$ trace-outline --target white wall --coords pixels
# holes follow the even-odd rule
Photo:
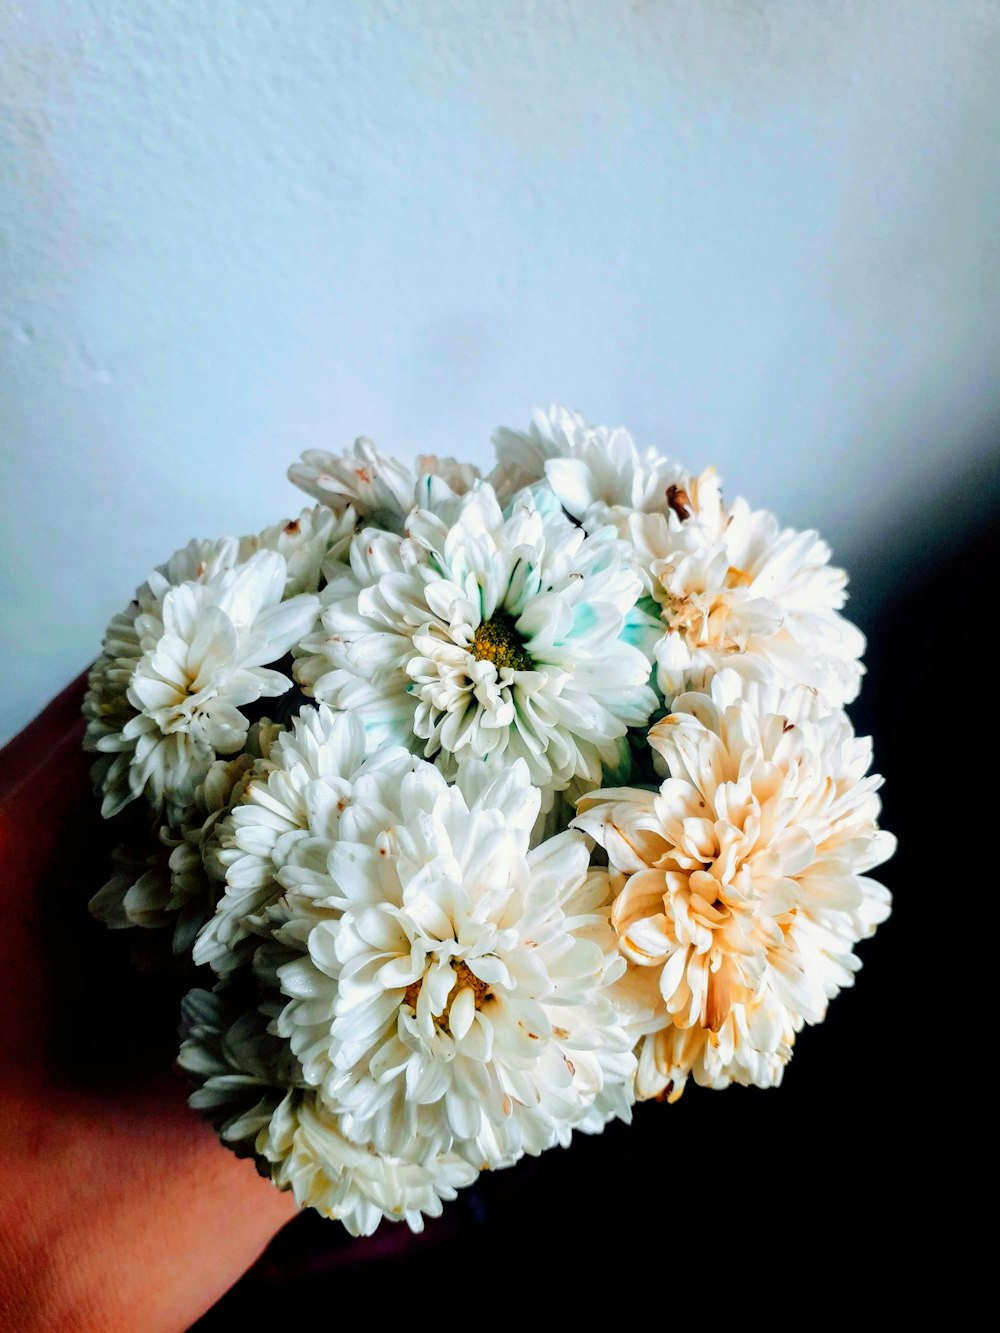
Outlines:
[[[283,469],[304,446],[341,446],[363,431],[401,454],[444,450],[486,461],[490,430],[556,398],[671,448],[696,466],[715,459],[730,486],[798,525],[820,525],[861,579],[887,579],[879,558],[888,536],[909,525],[919,546],[983,497],[961,481],[985,466],[999,415],[995,367],[1000,323],[1000,5],[989,0],[632,0],[428,0],[393,3],[330,0],[0,0],[0,438],[3,515],[1,736],[12,733],[95,654],[104,624],[147,570],[190,536],[254,528],[298,506]]]

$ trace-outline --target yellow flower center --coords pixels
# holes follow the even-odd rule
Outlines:
[[[442,1013],[436,1017],[438,1024],[443,1030],[448,1031],[451,1005],[453,1000],[461,990],[467,988],[473,990],[475,1010],[480,1010],[485,1001],[490,998],[491,993],[487,984],[474,974],[463,960],[453,964],[455,980]],[[423,979],[421,978],[407,986],[404,993],[403,1002],[415,1010]]]
[[[499,608],[488,620],[482,622],[475,630],[470,650],[477,660],[489,660],[499,669],[506,667],[514,671],[528,671],[533,669],[534,663],[515,627],[515,619],[510,613]]]
[[[733,637],[728,631],[730,622],[731,604],[727,594],[734,590],[750,586],[754,579],[753,574],[732,565],[727,571],[724,587],[715,591],[696,593],[680,598],[667,595],[663,604],[663,619],[671,630],[685,635],[694,647],[711,647],[730,653],[745,651],[745,643]]]

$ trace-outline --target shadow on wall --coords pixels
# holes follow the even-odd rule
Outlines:
[[[963,1038],[955,1026],[947,1042],[936,1034],[940,1020],[962,1023],[955,987],[964,988],[965,864],[984,858],[986,752],[991,740],[989,710],[968,707],[979,642],[997,599],[999,495],[995,458],[973,478],[955,478],[978,520],[962,532],[934,504],[959,504],[950,494],[923,498],[894,537],[876,548],[855,584],[852,612],[869,635],[868,679],[854,714],[859,731],[874,735],[877,769],[886,775],[884,822],[901,840],[898,855],[879,872],[895,895],[894,915],[860,951],[865,962],[855,988],[838,996],[822,1029],[804,1031],[780,1091],[732,1089],[723,1096],[690,1086],[678,1104],[639,1106],[632,1129],[620,1126],[478,1182],[413,1240],[384,1225],[372,1241],[351,1243],[339,1228],[309,1214],[290,1225],[251,1272],[196,1327],[206,1333],[248,1316],[261,1317],[370,1293],[374,1274],[431,1290],[495,1292],[495,1283],[532,1275],[563,1290],[582,1290],[597,1263],[611,1283],[667,1282],[676,1294],[700,1285],[721,1258],[718,1281],[737,1281],[739,1265],[770,1256],[757,1280],[781,1290],[780,1254],[810,1251],[826,1236],[829,1257],[878,1253],[885,1263],[885,1240],[921,1223],[920,1197],[934,1185],[938,1135],[919,1133],[937,1098],[956,1096],[950,1049]],[[729,1278],[721,1250],[731,1251]]]

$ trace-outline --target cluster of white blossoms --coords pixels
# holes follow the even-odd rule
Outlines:
[[[893,838],[881,830],[869,741],[857,738],[843,709],[859,693],[864,637],[842,614],[846,580],[815,533],[781,529],[771,513],[724,501],[719,480],[555,407],[520,432],[496,432],[497,465],[488,478],[451,459],[420,458],[411,470],[363,439],[342,456],[310,450],[289,474],[318,504],[254,536],[192,543],[155,570],[108,630],[84,706],[103,813],[123,827],[113,875],[90,906],[109,926],[169,929],[174,952],[199,982],[185,999],[180,1062],[221,1139],[299,1201],[365,1235],[386,1218],[417,1228],[478,1176],[629,1116],[637,1098],[678,1098],[689,1078],[707,1087],[778,1084],[803,1024],[816,1024],[860,965],[853,948],[889,914],[889,893],[868,874],[892,854]]]
[[[628,730],[646,724],[657,705],[647,648],[657,633],[652,618],[636,606],[643,589],[628,546],[608,526],[589,534],[568,519],[551,495],[518,494],[504,512],[491,485],[484,483],[460,498],[453,495],[408,515],[404,536],[369,530],[351,545],[350,562],[324,588],[319,626],[296,650],[295,676],[309,695],[361,717],[373,742],[406,744],[453,778],[463,758],[478,757],[497,767],[523,760],[548,809],[556,795],[575,785],[592,790],[604,775],[629,771]]]

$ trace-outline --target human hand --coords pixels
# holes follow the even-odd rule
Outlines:
[[[0,950],[3,1001],[0,1005],[0,1129],[5,1154],[0,1179],[0,1327],[28,1333],[43,1329],[69,1333],[185,1330],[237,1279],[296,1210],[294,1202],[221,1146],[210,1127],[187,1107],[184,1082],[169,1071],[176,1040],[176,988],[155,977],[136,975],[123,965],[121,943],[87,918],[86,900],[108,875],[110,839],[91,797],[79,710],[84,685],[78,680],[4,750],[0,773],[0,900],[4,906]]]

